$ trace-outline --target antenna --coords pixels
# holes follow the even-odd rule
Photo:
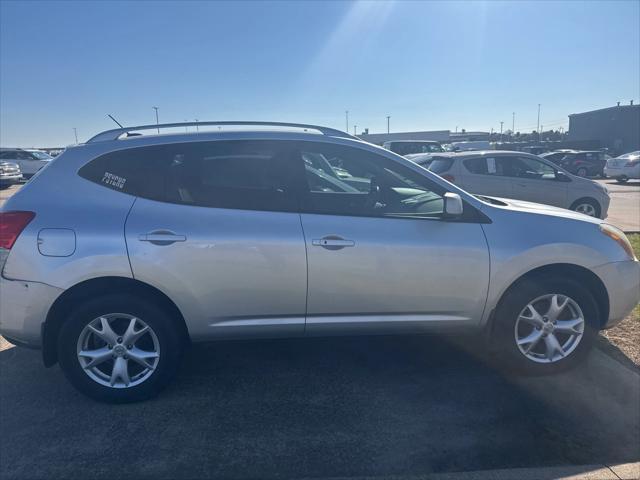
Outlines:
[[[118,122],[111,114],[107,114],[107,116],[115,122],[120,128],[124,128],[123,125]]]

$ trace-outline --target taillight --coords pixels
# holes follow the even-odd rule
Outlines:
[[[24,229],[35,216],[35,212],[25,211],[10,211],[6,212],[0,212],[0,248],[7,249],[11,249],[19,236]]]
[[[445,174],[441,176],[443,177],[442,178],[452,183],[456,182],[455,181],[455,177],[453,175],[449,174]]]

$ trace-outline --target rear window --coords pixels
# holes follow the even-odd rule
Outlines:
[[[453,163],[453,159],[449,158],[439,157],[433,157],[429,164],[428,169],[434,173],[438,174],[443,173],[447,171],[452,167]]]
[[[206,207],[286,211],[294,210],[295,203],[290,179],[293,169],[289,168],[290,156],[282,151],[283,142],[263,141],[222,141],[218,142],[196,142],[135,148],[113,152],[99,157],[80,169],[80,176],[110,189],[153,200]]]

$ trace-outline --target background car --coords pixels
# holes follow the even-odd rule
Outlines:
[[[411,160],[422,165],[449,181],[474,194],[517,199],[566,208],[592,216],[602,218],[606,217],[610,199],[605,187],[591,180],[574,176],[553,164],[537,156],[518,151],[485,151],[477,152],[444,153],[437,155],[414,156]]]
[[[491,145],[489,141],[479,140],[474,141],[466,141],[452,142],[451,145],[452,151],[458,152],[463,151],[468,151],[487,150],[491,148]]]
[[[607,177],[615,178],[618,182],[623,183],[631,179],[640,179],[640,151],[634,151],[612,159],[607,160],[604,172]]]
[[[395,140],[393,141],[388,141],[383,143],[383,147],[393,152],[403,156],[405,155],[422,153],[443,152],[444,150],[439,142],[435,141],[419,140]]]
[[[610,157],[605,153],[601,151],[557,150],[559,151],[550,152],[541,154],[540,157],[550,161],[571,173],[581,177],[596,176],[604,176],[604,167],[607,161]]]
[[[7,148],[2,148],[0,151],[0,160],[9,161],[20,166],[23,177],[27,179],[31,177],[50,162],[54,158],[45,152],[39,150],[33,149]]]
[[[3,161],[0,161],[0,189],[4,189],[9,187],[20,182],[23,178],[20,168],[17,164]]]

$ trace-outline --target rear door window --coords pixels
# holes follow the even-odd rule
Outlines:
[[[509,160],[505,157],[478,157],[464,160],[463,165],[470,173],[482,175],[502,176],[506,176],[507,174]]]
[[[101,156],[79,170],[80,176],[111,189],[148,199],[196,206],[256,210],[293,211],[297,210],[294,191],[291,187],[293,171],[289,164],[290,158],[285,142],[269,141],[221,141],[217,142],[197,142],[136,148],[118,151]]]

